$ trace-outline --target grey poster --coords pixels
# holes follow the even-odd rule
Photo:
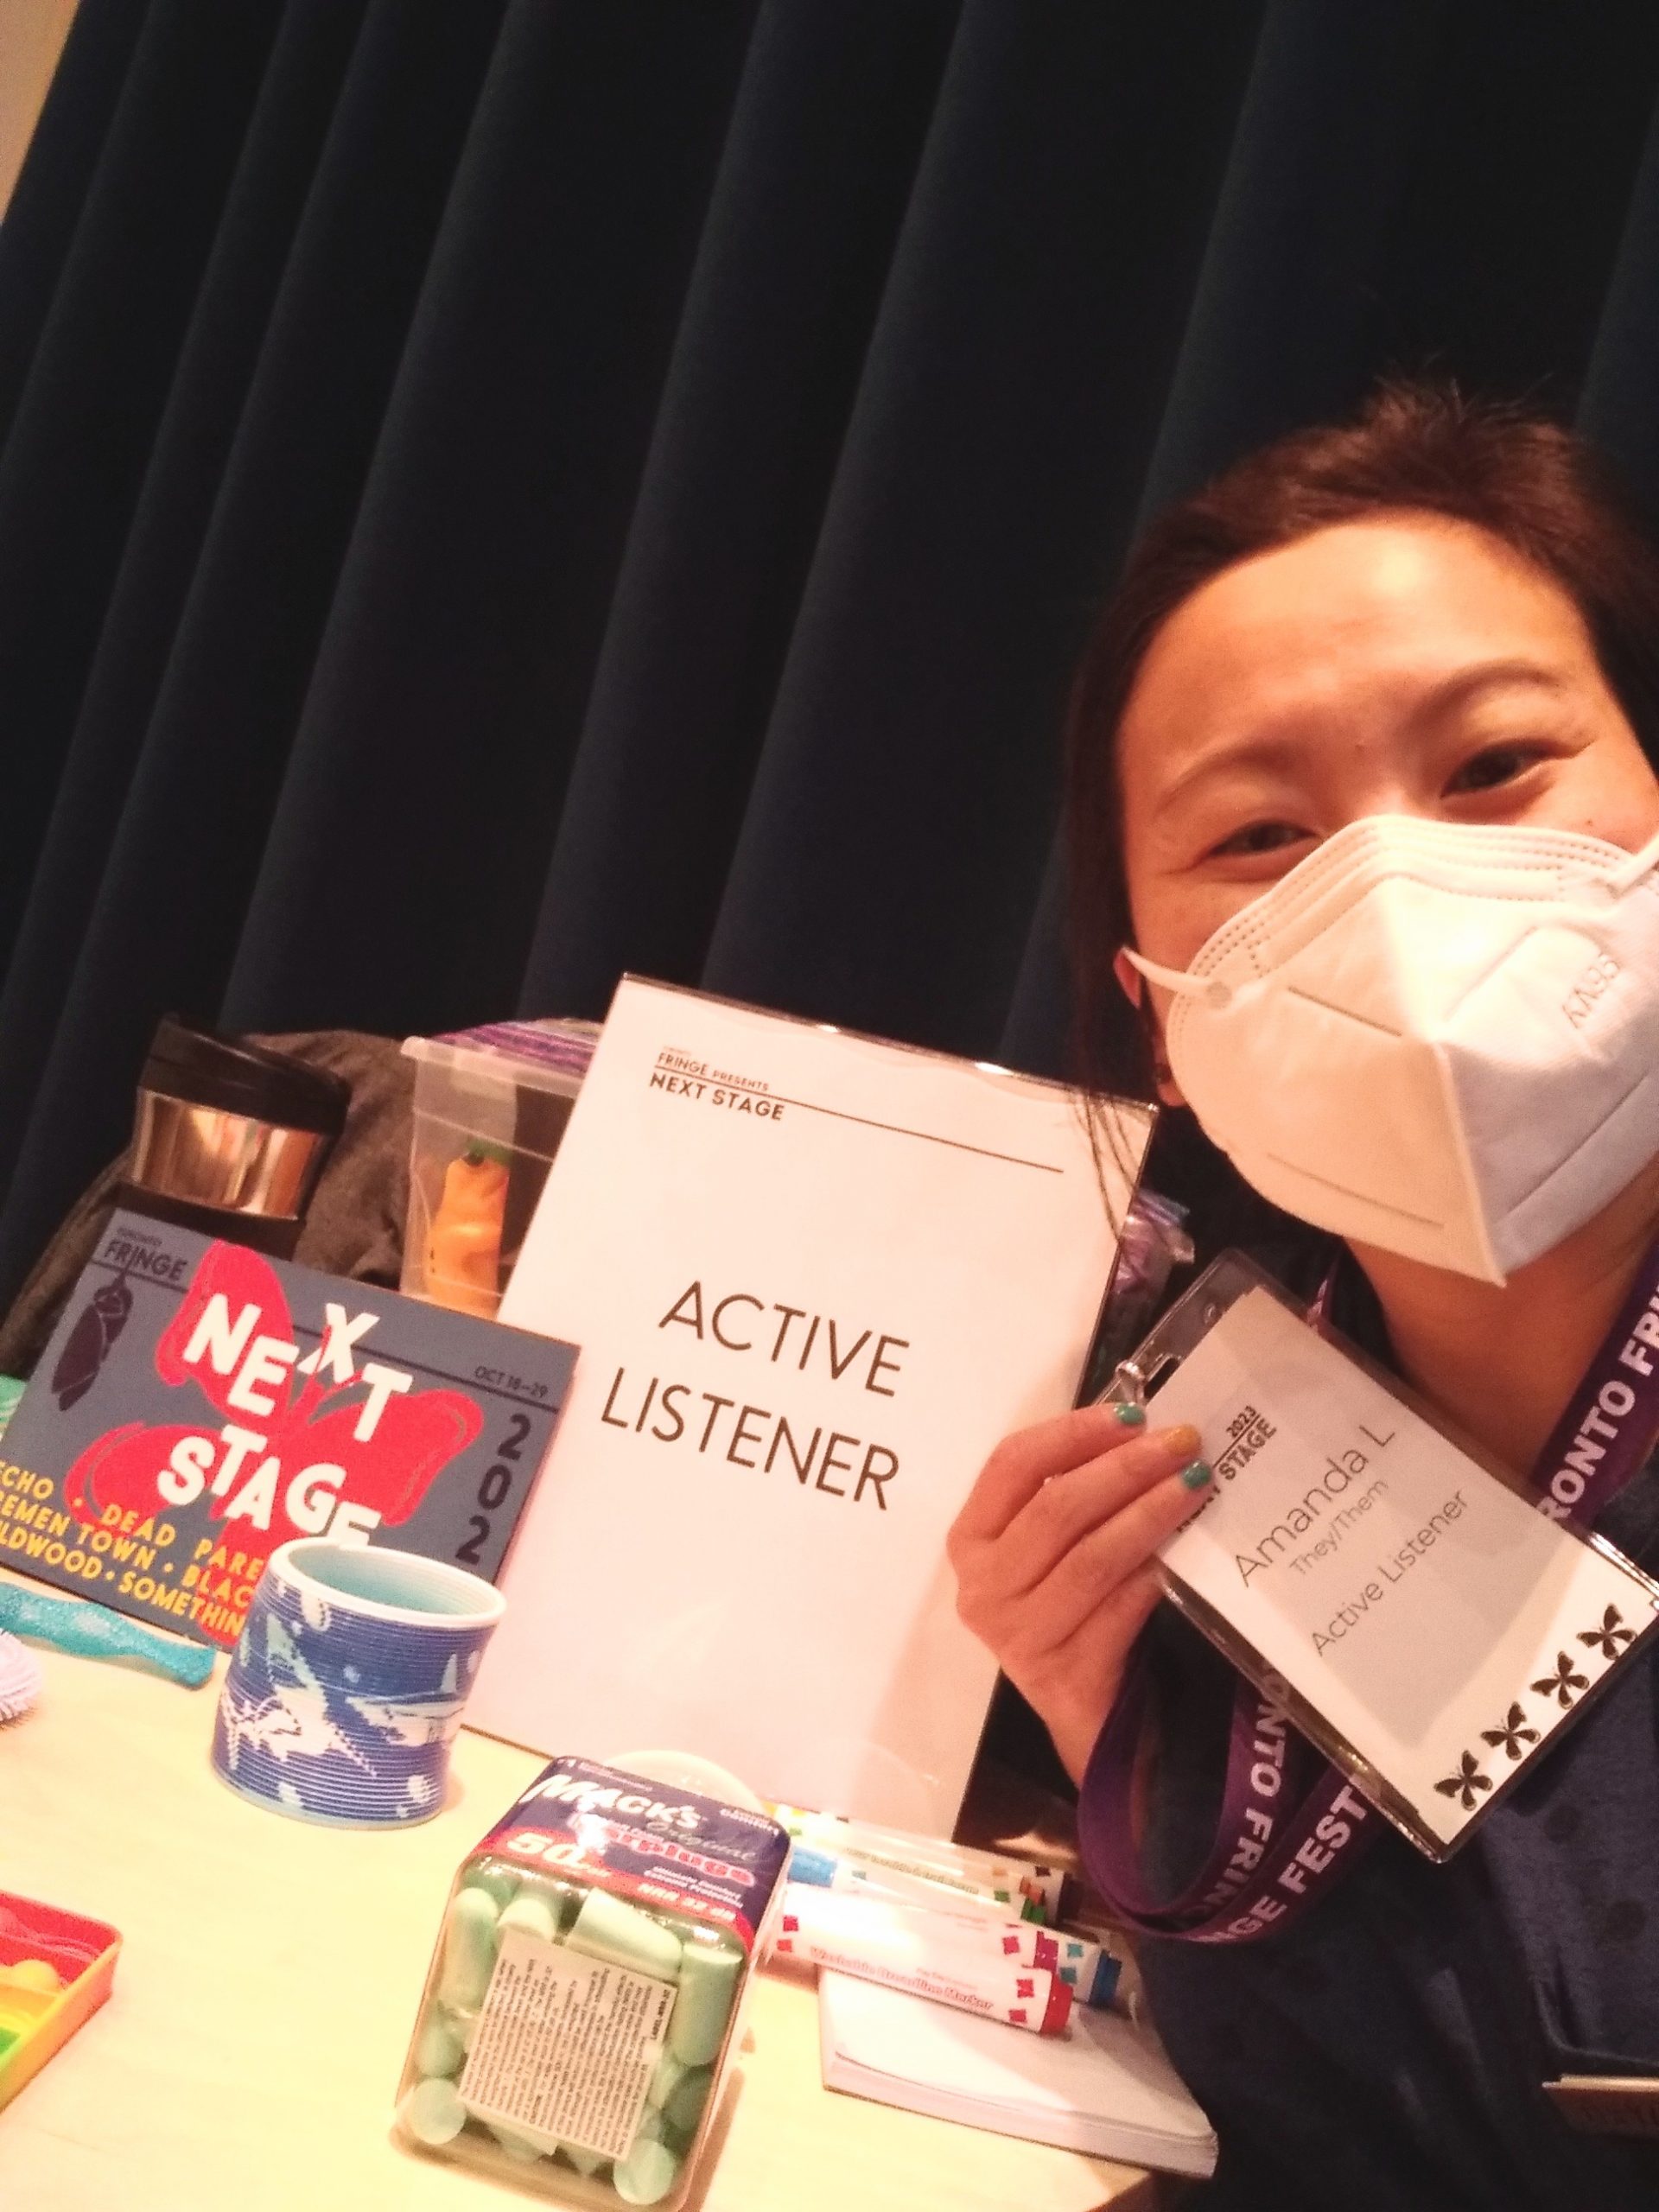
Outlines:
[[[268,1553],[289,1538],[320,1535],[397,1546],[495,1579],[554,1436],[577,1355],[573,1346],[283,1262],[132,1213],[118,1212],[102,1238],[0,1443],[0,1562],[203,1641],[233,1643]]]

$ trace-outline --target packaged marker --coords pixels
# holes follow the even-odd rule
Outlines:
[[[788,1837],[766,1815],[568,1757],[551,1763],[462,1864],[453,1886],[399,2088],[397,2130],[410,2147],[475,2166],[575,2205],[678,2204],[693,2176],[734,2049],[749,1979],[780,1903]]]
[[[791,1885],[779,1920],[774,1954],[834,1969],[1046,2036],[1065,2034],[1074,1999],[1071,1987],[1051,1970],[941,1942],[925,1926],[926,1916],[867,1899]]]
[[[1134,1939],[1117,1924],[1093,1911],[1080,1910],[1071,1915],[1065,1929],[1057,1931],[1062,1942],[1080,1941],[1096,1948],[1103,1961],[1111,1963],[1113,1969],[1110,1993],[1100,2000],[1138,2024],[1147,2018],[1144,1986],[1135,1952]]]
[[[1058,1916],[1065,1877],[1061,1868],[926,1836],[882,1827],[837,1815],[779,1803],[767,1808],[799,1845],[870,1868],[882,1868],[995,1905],[1014,1915],[1052,1923]]]
[[[1097,1940],[1023,1921],[993,1918],[974,1910],[959,1910],[947,1899],[938,1910],[866,1890],[837,1891],[786,1883],[784,1910],[807,1924],[857,1936],[864,1931],[885,1931],[897,1926],[907,1929],[929,1956],[957,1952],[1008,1964],[1022,1964],[1051,1972],[1071,1987],[1078,2003],[1096,2009],[1111,2005],[1122,1962],[1121,1951],[1103,1947]]]
[[[983,1890],[943,1884],[915,1872],[906,1872],[887,1865],[874,1865],[812,1842],[797,1840],[791,1847],[790,1880],[839,1892],[867,1893],[907,1900],[921,1907],[943,1906],[976,1912],[996,1921],[1015,1916],[1041,1924],[1045,1909],[1040,1899],[1017,1894],[1013,1897],[988,1894]]]

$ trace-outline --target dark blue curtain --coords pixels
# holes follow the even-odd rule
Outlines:
[[[1264,435],[1345,408],[1380,369],[1432,367],[1579,416],[1652,496],[1659,480],[1659,11],[1475,0],[84,0],[0,239],[0,1297],[13,1287],[79,1186],[122,1141],[146,1038],[167,1007],[241,1028],[440,1029],[516,1009],[597,1014],[626,968],[922,1042],[1053,1068],[1064,986],[1054,938],[1055,728],[1082,629],[1141,517]]]

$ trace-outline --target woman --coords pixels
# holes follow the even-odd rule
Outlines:
[[[1609,868],[1659,836],[1659,566],[1566,432],[1441,391],[1385,391],[1352,427],[1299,435],[1243,463],[1153,528],[1096,633],[1075,697],[1069,773],[1075,970],[1085,1045],[1108,1034],[1114,990],[1137,1008],[1159,1096],[1181,1109],[1182,1027],[1171,1020],[1196,955],[1234,915],[1279,916],[1311,876],[1270,894],[1316,852],[1326,878],[1378,866],[1425,833],[1479,868],[1522,830],[1597,839]],[[1659,1675],[1649,1646],[1449,1864],[1437,1868],[1391,1831],[1287,1930],[1230,1947],[1149,1939],[1141,1955],[1159,2028],[1222,2138],[1216,2206],[1491,2209],[1659,2206],[1659,2154],[1637,2141],[1573,2131],[1541,2086],[1566,2074],[1659,2075]],[[1534,1136],[1542,1145],[1589,1076],[1542,1068],[1507,1127],[1447,1131],[1410,1087],[1356,1118],[1338,1055],[1241,1116],[1211,1070],[1195,1108],[1256,1180],[1255,1193],[1197,1129],[1182,1129],[1169,1158],[1185,1161],[1203,1243],[1244,1242],[1304,1295],[1326,1283],[1334,1318],[1528,1486],[1529,1471],[1659,1240],[1659,1112],[1652,1089],[1659,960],[1611,980],[1623,998],[1629,1116],[1571,1144],[1552,1192],[1497,1188]],[[962,1612],[1047,1726],[1064,1763],[1080,1783],[1138,1636],[1155,1687],[1154,1751],[1138,1815],[1148,1878],[1167,1895],[1191,1877],[1213,1836],[1232,1679],[1217,1654],[1157,1601],[1152,1554],[1203,1503],[1210,1477],[1192,1430],[1163,1432],[1090,1408],[1008,1440],[986,1466],[951,1535]],[[1627,1555],[1659,1568],[1659,1471],[1650,1460],[1597,1524]],[[1408,945],[1427,988],[1456,947]],[[1632,899],[1659,900],[1659,875],[1635,860]],[[1446,1188],[1414,1210],[1410,1180]]]

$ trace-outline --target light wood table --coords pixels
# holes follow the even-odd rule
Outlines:
[[[41,1651],[47,1693],[34,1714],[0,1732],[0,1887],[115,1923],[125,1938],[111,1999],[0,2115],[0,2205],[7,2212],[508,2212],[543,2200],[402,2151],[388,2134],[393,2091],[453,1869],[542,1764],[531,1754],[462,1732],[448,1808],[424,1826],[393,1834],[321,1829],[245,1804],[215,1779],[207,1760],[215,1689],[187,1692],[133,1669]],[[1136,2171],[824,2092],[819,2081],[816,2000],[809,1986],[766,1974],[758,1981],[736,2095],[728,2101],[717,2154],[691,2203],[711,2212],[1090,2212],[1102,2206],[1154,2212],[1154,2184]]]

